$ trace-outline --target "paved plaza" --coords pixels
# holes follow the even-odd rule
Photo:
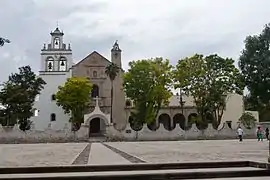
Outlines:
[[[95,143],[70,143],[48,144],[0,144],[0,167],[13,166],[42,166],[46,165],[95,164],[103,165],[108,164],[119,164],[142,163],[144,162],[149,163],[184,162],[221,161],[252,160],[250,161],[266,162],[268,157],[268,141],[258,142],[255,140],[244,140],[243,142],[239,142],[236,140],[207,140],[203,141],[162,141],[140,142],[117,142]]]

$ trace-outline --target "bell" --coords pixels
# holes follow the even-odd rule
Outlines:
[[[58,41],[57,42],[56,40],[55,45],[58,45]]]
[[[63,62],[62,60],[60,65],[62,66],[65,66],[64,60]]]
[[[52,68],[52,63],[50,61],[48,64],[48,69],[51,70]]]

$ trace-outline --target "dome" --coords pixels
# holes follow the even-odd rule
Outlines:
[[[63,36],[64,35],[63,31],[61,32],[58,27],[54,30],[54,31],[50,33],[52,36],[55,35],[59,35]]]

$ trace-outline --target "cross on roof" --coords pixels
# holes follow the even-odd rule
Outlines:
[[[100,106],[99,105],[99,100],[101,100],[101,97],[100,99],[97,95],[95,98],[93,98],[96,102],[96,107]]]

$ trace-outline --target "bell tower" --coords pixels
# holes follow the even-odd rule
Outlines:
[[[117,40],[114,44],[112,49],[111,50],[111,58],[112,62],[116,64],[119,68],[122,68],[121,57],[121,53],[122,51],[119,47],[118,41]]]
[[[116,128],[120,130],[125,128],[127,121],[126,117],[124,116],[125,102],[125,94],[123,88],[123,72],[124,72],[122,68],[121,57],[122,50],[119,47],[119,45],[117,41],[116,41],[113,46],[111,50],[111,59],[112,63],[114,63],[120,68],[118,73],[113,82],[113,93],[112,116],[113,124],[114,122]]]
[[[50,33],[51,37],[51,43],[50,43],[46,45],[45,43],[41,51],[41,67],[40,71],[47,72],[68,72],[70,69],[72,65],[72,52],[70,44],[66,45],[63,41],[64,33],[60,31],[58,27],[54,30],[54,31]]]
[[[35,128],[39,130],[43,130],[49,127],[53,129],[59,130],[64,128],[69,121],[69,117],[64,112],[62,108],[56,105],[56,94],[58,90],[58,87],[63,85],[68,80],[66,79],[71,77],[72,57],[72,52],[70,44],[67,47],[64,41],[64,33],[57,28],[50,33],[51,39],[49,44],[45,44],[41,50],[41,64],[40,68],[39,75],[46,83],[39,96],[39,100],[35,102],[35,107],[38,111],[38,116],[36,116],[34,120]]]

